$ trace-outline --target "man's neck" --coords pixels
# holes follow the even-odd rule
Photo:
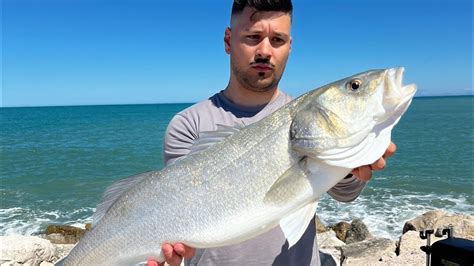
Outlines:
[[[224,96],[232,102],[238,105],[251,107],[264,105],[267,104],[273,100],[278,97],[279,93],[278,86],[270,90],[263,92],[254,91],[249,89],[244,88],[240,86],[232,85],[230,82],[229,85],[225,88],[224,92]]]

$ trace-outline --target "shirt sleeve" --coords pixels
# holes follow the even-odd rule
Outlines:
[[[361,193],[366,186],[367,182],[361,180],[352,175],[352,176],[345,178],[328,191],[329,195],[336,200],[342,202],[349,202],[355,200]]]
[[[173,163],[183,156],[189,153],[190,149],[198,135],[196,129],[190,121],[186,117],[179,113],[173,117],[168,126],[164,137],[163,152],[163,159],[165,165],[169,165]]]

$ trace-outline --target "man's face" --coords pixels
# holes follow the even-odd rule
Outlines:
[[[276,88],[280,80],[286,65],[291,48],[291,19],[290,15],[282,12],[255,12],[254,9],[246,7],[241,14],[234,15],[231,24],[231,29],[226,29],[225,36],[225,48],[227,53],[230,54],[232,76],[244,87],[250,90],[261,92]]]

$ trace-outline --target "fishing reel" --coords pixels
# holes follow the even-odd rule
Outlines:
[[[420,239],[427,239],[427,245],[419,248],[425,252],[427,257],[426,264],[428,266],[448,265],[451,266],[457,265],[462,266],[467,265],[471,266],[474,265],[474,241],[454,237],[454,229],[452,225],[449,226],[441,231],[443,236],[447,235],[448,238],[438,241],[431,246],[431,236],[435,231],[432,229],[420,231]]]

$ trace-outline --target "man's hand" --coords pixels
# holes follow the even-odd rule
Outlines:
[[[386,159],[394,154],[396,150],[396,145],[392,142],[391,142],[384,154],[383,156],[376,161],[370,165],[363,166],[353,169],[351,173],[355,176],[361,180],[366,181],[370,180],[372,176],[372,170],[381,170],[385,168],[386,162],[385,158]]]
[[[179,266],[181,263],[183,259],[188,259],[192,258],[195,254],[195,249],[180,243],[178,243],[173,245],[169,244],[163,244],[162,247],[162,251],[164,255],[166,262],[171,266]],[[146,265],[149,266],[164,266],[164,261],[163,263],[159,263],[153,260],[148,260]]]

